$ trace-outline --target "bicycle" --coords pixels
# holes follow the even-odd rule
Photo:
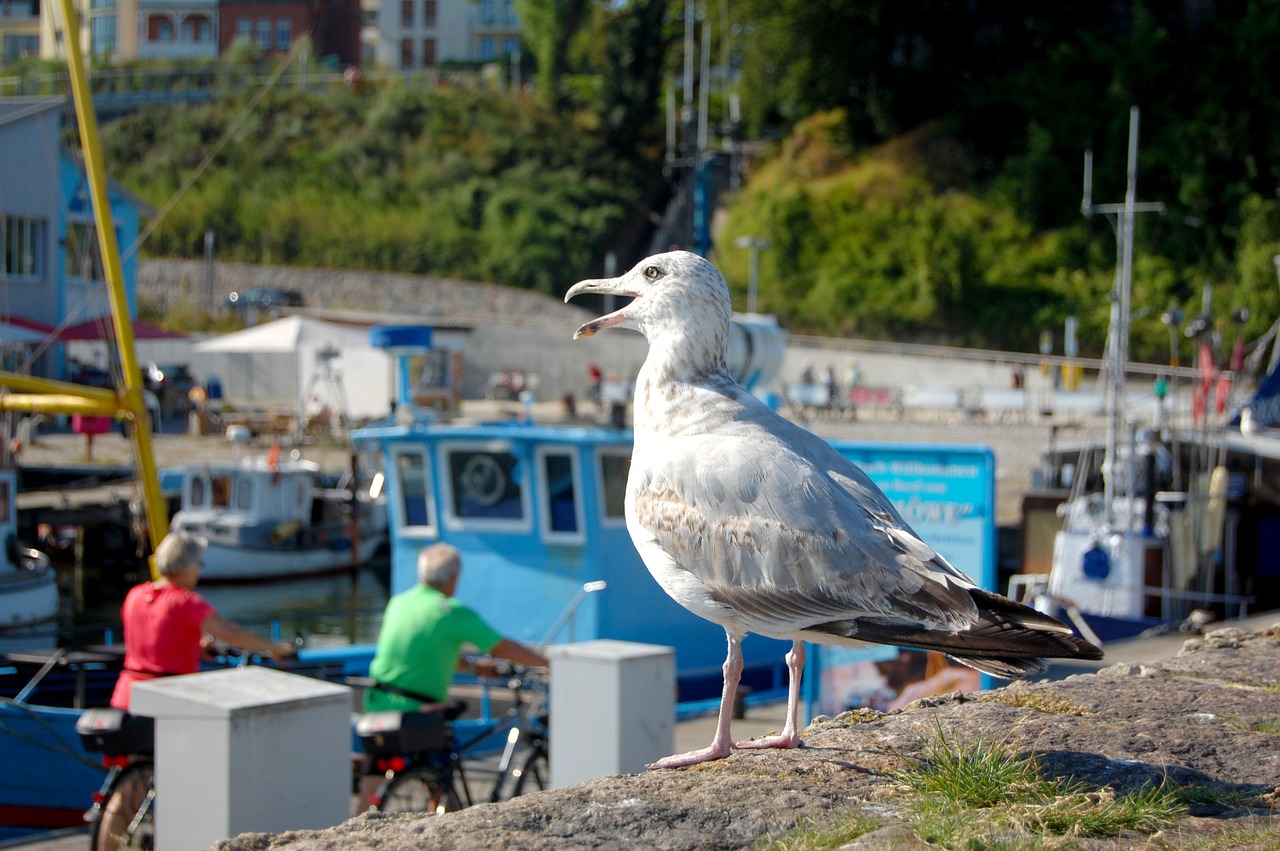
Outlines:
[[[507,735],[488,802],[496,803],[504,799],[504,791],[510,786],[509,798],[547,787],[549,780],[549,737],[546,675],[518,666],[509,666],[501,672],[512,695],[513,708],[459,747],[454,744],[452,722],[461,711],[454,704],[426,704],[417,712],[366,713],[357,720],[357,733],[372,765],[384,778],[372,798],[372,809],[378,811],[445,813],[474,804],[462,755],[506,726]],[[584,583],[553,623],[537,647],[544,648],[559,634],[589,594],[604,590],[608,584],[601,579]],[[369,679],[348,677],[348,684],[377,688],[378,684]],[[525,689],[534,694],[526,703]],[[428,715],[426,720],[413,716]],[[454,717],[445,717],[447,709]]]
[[[548,717],[546,709],[547,678],[515,665],[505,672],[506,686],[514,696],[511,710],[460,745],[455,744],[452,723],[466,706],[458,700],[447,704],[427,704],[419,711],[366,713],[357,720],[357,733],[370,760],[383,779],[372,799],[374,812],[424,812],[438,814],[460,810],[474,804],[463,755],[485,739],[507,726],[506,740],[488,801],[494,803],[548,786]]]
[[[154,719],[115,708],[89,708],[77,719],[76,728],[86,752],[101,754],[108,772],[83,818],[90,824],[89,851],[151,851],[155,845],[155,816]],[[234,648],[224,646],[215,651],[213,664],[223,667],[241,667],[262,661],[256,655]],[[300,634],[294,638],[295,654],[305,643]]]
[[[93,796],[93,804],[84,817],[90,824],[89,851],[116,851],[120,849],[152,849],[154,845],[154,803],[156,795],[154,773],[154,719],[113,708],[87,709],[76,722],[76,729],[87,752],[101,753],[108,772],[101,787]]]

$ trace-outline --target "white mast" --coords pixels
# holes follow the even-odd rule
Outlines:
[[[1139,110],[1135,105],[1130,112],[1126,195],[1123,204],[1093,205],[1092,200],[1092,151],[1085,151],[1085,181],[1082,212],[1087,218],[1096,213],[1114,215],[1117,245],[1117,260],[1106,355],[1104,361],[1108,374],[1106,403],[1107,419],[1105,457],[1107,463],[1114,467],[1120,434],[1125,422],[1125,395],[1128,359],[1131,309],[1133,238],[1135,215],[1141,212],[1164,212],[1164,204],[1157,202],[1138,202],[1136,190],[1139,125]],[[1113,510],[1115,495],[1114,468],[1104,474],[1104,499],[1105,523],[1109,527],[1113,526]]]

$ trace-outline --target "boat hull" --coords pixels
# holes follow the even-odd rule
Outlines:
[[[95,756],[84,751],[74,727],[81,710],[19,704],[7,701],[0,704],[0,724],[6,732],[4,740],[5,771],[0,774],[0,841],[50,830],[84,826],[83,814],[92,802],[92,796],[101,783],[106,771]]]
[[[56,625],[59,607],[56,572],[46,565],[32,570],[21,569],[0,573],[0,639],[18,638],[35,633],[46,633],[50,626]]]
[[[200,581],[205,584],[259,582],[345,572],[355,569],[371,559],[383,542],[383,536],[362,539],[354,546],[348,538],[335,540],[333,545],[303,549],[227,547],[211,541],[207,550]]]

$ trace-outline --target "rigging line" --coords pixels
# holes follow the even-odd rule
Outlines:
[[[212,164],[216,157],[231,140],[282,76],[304,44],[309,43],[309,38],[297,38],[286,55],[282,58],[269,78],[237,116],[227,130],[215,143],[210,151],[184,180],[180,186],[122,254],[122,260],[126,260],[133,256],[140,247],[183,196]]]

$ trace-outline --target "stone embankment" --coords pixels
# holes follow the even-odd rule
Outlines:
[[[954,749],[994,743],[1019,756],[1034,756],[1044,777],[1071,779],[1091,802],[1123,801],[1138,789],[1186,789],[1183,808],[1174,815],[1096,838],[1085,827],[1063,836],[1047,831],[1035,847],[1105,849],[1171,848],[1274,849],[1280,846],[1280,733],[1280,624],[1265,630],[1222,629],[1189,641],[1180,653],[1162,662],[1114,664],[1095,673],[980,693],[928,699],[887,715],[864,710],[816,720],[803,732],[804,747],[790,751],[741,751],[722,761],[688,769],[612,777],[443,816],[365,814],[329,830],[245,835],[216,844],[218,851],[401,849],[737,849],[854,817],[863,818],[861,834],[843,847],[865,849],[924,848],[915,796],[902,785],[899,771],[934,756],[939,743]],[[998,818],[1000,808],[970,812],[969,827]],[[998,847],[1027,847],[1006,836]]]

